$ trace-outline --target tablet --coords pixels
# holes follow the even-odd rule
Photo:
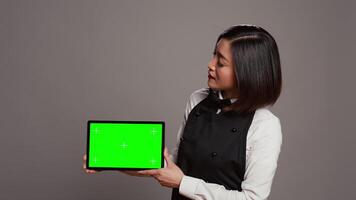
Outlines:
[[[87,169],[102,170],[113,170],[117,169],[128,170],[133,170],[156,169],[164,167],[164,159],[163,155],[164,147],[164,139],[165,123],[162,121],[115,121],[93,120],[89,120],[87,124],[87,159],[86,163]]]

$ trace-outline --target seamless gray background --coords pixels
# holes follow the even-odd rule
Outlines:
[[[0,111],[0,200],[21,199],[83,200],[150,199],[170,199],[171,189],[160,186],[158,182],[152,178],[131,177],[117,172],[105,172],[93,175],[86,175],[82,169],[82,158],[86,145],[86,120],[91,119],[136,120],[164,120],[166,124],[166,145],[171,151],[174,146],[179,125],[182,120],[187,99],[194,90],[207,86],[207,67],[217,36],[227,27],[242,23],[261,25],[275,37],[280,50],[283,78],[283,90],[280,98],[270,110],[282,120],[283,142],[277,171],[269,199],[281,200],[318,199],[355,199],[355,163],[356,139],[354,127],[355,114],[354,103],[356,98],[354,85],[355,63],[355,1],[312,1],[308,0],[290,1],[181,1],[122,1],[1,1],[0,8]]]

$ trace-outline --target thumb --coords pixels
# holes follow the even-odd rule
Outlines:
[[[167,162],[167,163],[168,168],[171,164],[172,166],[173,161],[172,161],[168,152],[168,148],[166,147],[165,146],[164,153],[164,157]]]

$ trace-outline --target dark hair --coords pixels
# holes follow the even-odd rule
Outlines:
[[[269,105],[274,105],[280,95],[282,86],[282,79],[279,54],[277,45],[274,39],[267,31],[260,27],[252,25],[243,24],[230,27],[220,34],[215,45],[215,49],[220,39],[225,39],[230,42],[233,59],[233,64],[235,68],[235,74],[237,82],[237,87],[239,96],[237,101],[232,104],[232,108],[236,111],[244,113],[249,113],[259,108]]]

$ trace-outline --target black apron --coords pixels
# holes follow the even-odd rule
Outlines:
[[[202,179],[206,182],[222,185],[229,190],[235,190],[242,191],[241,184],[244,178],[246,157],[246,143],[247,133],[252,121],[255,112],[245,114],[241,114],[235,111],[221,111],[217,115],[217,110],[221,107],[216,92],[209,88],[209,95],[192,109],[188,117],[180,142],[177,158],[177,166],[179,166],[185,175]],[[174,200],[189,199],[179,194],[179,188],[173,188],[171,199]]]

